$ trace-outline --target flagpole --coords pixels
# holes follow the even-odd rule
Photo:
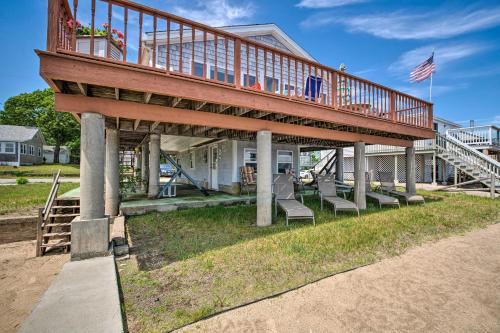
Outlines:
[[[430,81],[430,89],[429,94],[430,92],[430,97],[429,101],[432,102],[432,89],[433,79],[433,75],[431,72]]]

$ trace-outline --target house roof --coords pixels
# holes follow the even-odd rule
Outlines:
[[[279,41],[292,54],[306,58],[312,61],[317,62],[311,55],[298,44],[280,28],[275,23],[268,23],[264,24],[235,25],[229,26],[215,27],[218,29],[243,37],[271,35]],[[156,32],[157,41],[157,45],[164,44],[166,40],[166,31],[162,30]],[[150,31],[145,33],[142,40],[146,43],[152,43],[154,33]],[[173,43],[179,39],[179,34],[178,30],[172,30],[170,38],[171,42]]]
[[[53,152],[55,148],[55,146],[45,145],[43,145],[43,149],[44,151]],[[68,147],[66,146],[60,146],[60,150],[63,151],[63,150],[68,151],[69,151]]]
[[[22,142],[30,140],[39,132],[39,128],[25,126],[5,125],[0,125],[0,141],[7,141]],[[43,135],[42,138],[43,141]]]
[[[217,27],[219,29],[245,37],[251,36],[262,35],[271,35],[279,41],[289,50],[294,54],[301,56],[308,59],[312,61],[316,61],[311,55],[298,44],[280,28],[276,24],[272,23],[268,23],[264,24],[237,25]]]

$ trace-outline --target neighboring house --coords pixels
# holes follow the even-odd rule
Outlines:
[[[0,165],[9,165],[14,166],[40,164],[43,163],[43,146],[45,142],[42,133],[38,128],[32,127],[8,125],[0,125]]]
[[[59,163],[62,164],[69,164],[70,162],[71,151],[70,151],[69,147],[65,146],[60,146],[59,159]],[[45,163],[49,164],[54,163],[54,152],[55,146],[51,146],[45,145],[43,147],[43,155],[45,159]]]
[[[463,128],[458,124],[448,120],[438,117],[434,117],[433,127],[436,133],[443,135],[449,134],[482,153],[498,161],[500,154],[500,129],[495,126],[476,126]],[[433,139],[415,141],[416,159],[416,181],[422,183],[445,183],[454,181],[456,169],[454,165],[445,161],[438,156]],[[406,182],[406,163],[405,150],[401,147],[381,145],[370,145],[365,147],[366,161],[366,170],[372,172],[372,179],[377,179],[377,172],[382,171],[393,172],[397,182]],[[354,154],[352,148],[344,148],[344,179],[349,180],[353,180],[354,167]],[[328,156],[332,150],[325,150],[321,152],[321,158]]]

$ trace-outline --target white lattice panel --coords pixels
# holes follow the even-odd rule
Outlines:
[[[344,160],[344,180],[354,180],[354,157],[345,157]]]

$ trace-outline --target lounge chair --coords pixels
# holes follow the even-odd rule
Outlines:
[[[312,219],[314,226],[315,224],[315,219],[314,212],[309,208],[304,205],[303,196],[300,194],[301,202],[297,201],[295,197],[293,179],[293,175],[278,174],[280,175],[274,175],[274,196],[275,216],[277,216],[278,207],[284,211],[286,215],[286,224],[288,227],[288,219]]]
[[[355,203],[337,196],[337,191],[334,176],[319,175],[317,176],[318,184],[318,188],[320,196],[321,202],[321,210],[323,210],[323,201],[327,201],[333,205],[334,214],[336,217],[337,211],[356,211],[359,217],[359,209]]]
[[[386,195],[372,191],[371,184],[370,173],[366,171],[365,176],[366,196],[378,202],[380,208],[382,208],[382,205],[393,205],[391,206],[397,205],[400,209],[400,204],[398,199],[391,196]]]
[[[401,197],[405,199],[407,206],[410,203],[425,203],[424,198],[420,195],[404,192],[397,191],[396,188],[394,177],[392,172],[382,172],[378,171],[380,183],[380,191],[396,196]]]

